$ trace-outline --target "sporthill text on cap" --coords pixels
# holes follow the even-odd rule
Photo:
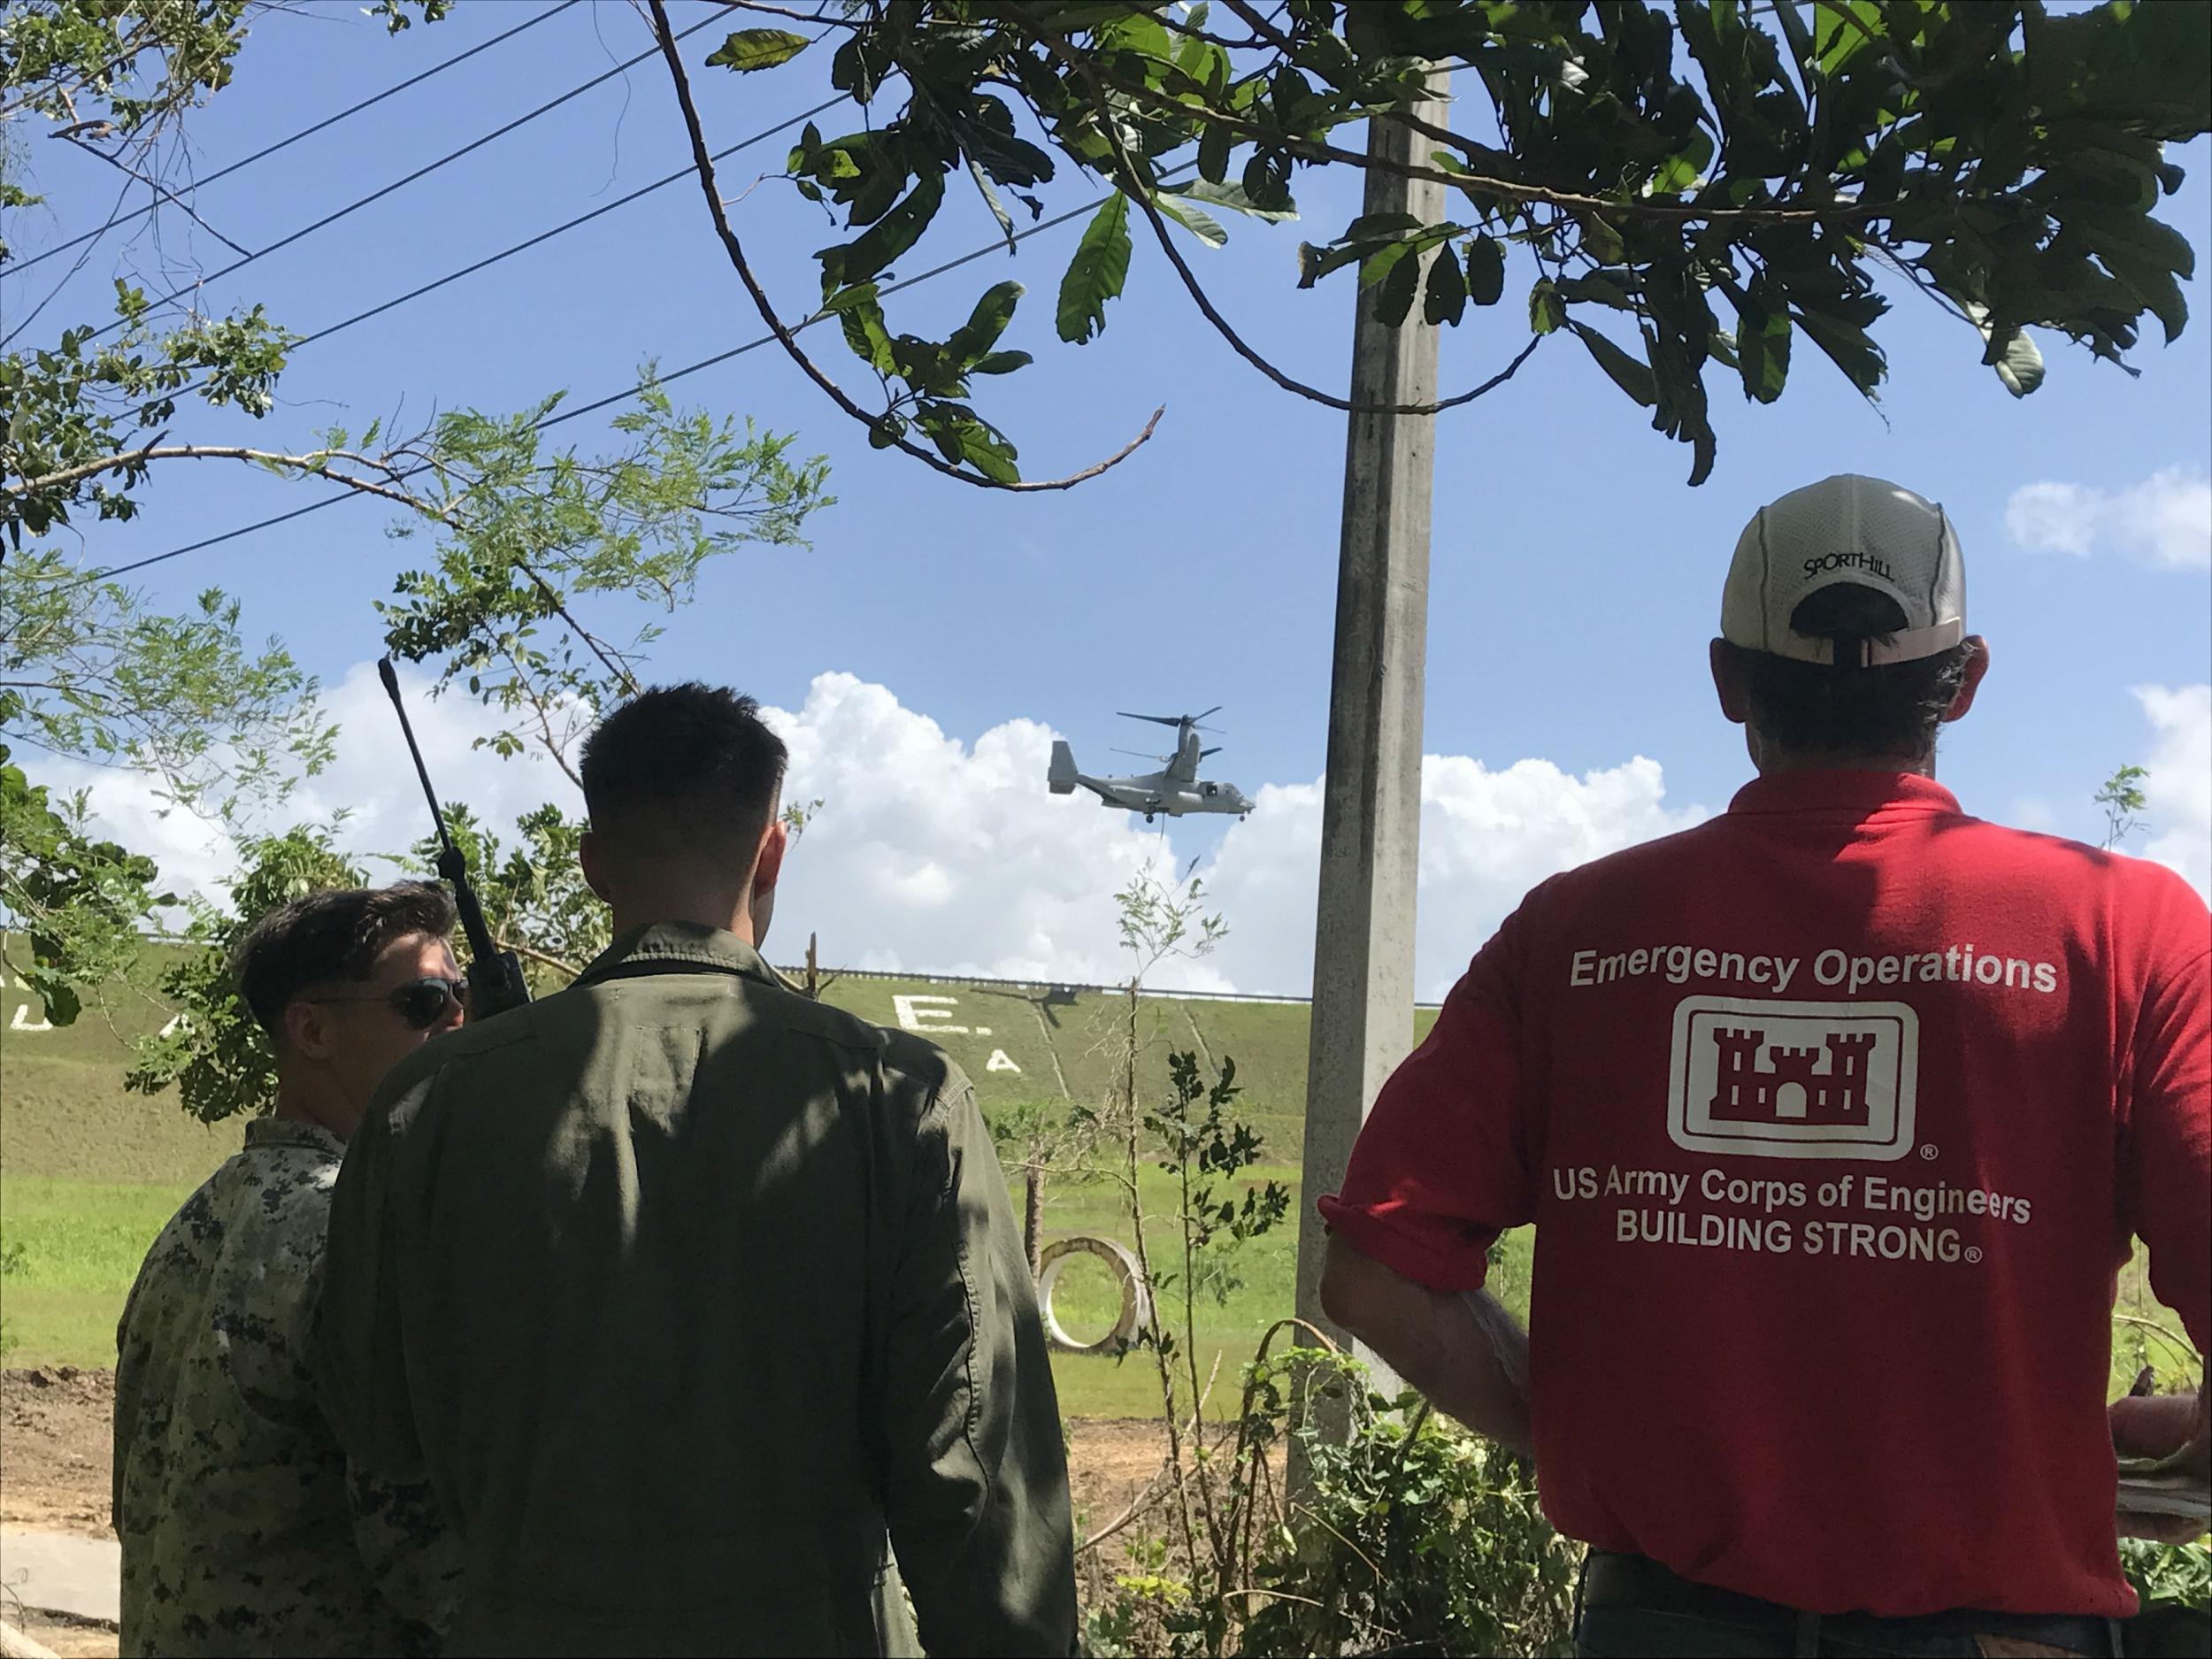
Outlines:
[[[1809,595],[1838,583],[1857,583],[1891,596],[1902,608],[1906,626],[1884,642],[1860,641],[1859,663],[1866,666],[1922,658],[1956,646],[1965,637],[1963,562],[1958,539],[1940,506],[1901,486],[1872,477],[1842,473],[1791,492],[1757,511],[1739,539],[1724,591],[1720,629],[1724,638],[1740,647],[1810,662],[1834,662],[1837,642],[1798,634],[1789,626],[1795,609]]]

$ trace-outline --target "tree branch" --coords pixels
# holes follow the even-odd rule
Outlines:
[[[234,446],[157,444],[93,460],[7,487],[6,494],[20,497],[37,490],[69,484],[107,472],[123,470],[157,460],[182,458],[224,458],[280,467],[326,480],[357,492],[388,500],[460,532],[467,526],[453,509],[397,487],[406,475],[384,460],[336,449],[299,456]],[[512,564],[631,695],[639,690],[634,676],[611,657],[596,636],[572,615],[563,597],[527,560],[517,557]],[[345,459],[383,474],[393,482],[383,485],[369,479],[332,470],[326,463],[333,458]]]
[[[57,96],[63,99],[74,122],[75,110],[67,64],[60,64],[42,81],[32,84],[14,101],[0,104],[0,121],[34,105],[42,96]],[[142,34],[127,36],[119,42],[119,54],[91,73],[80,73],[73,85],[80,89],[118,73],[129,66],[134,58],[146,50],[145,35],[152,35],[156,44],[160,43],[154,23],[143,22]]]
[[[1112,110],[1088,64],[1078,58],[1064,40],[1039,29],[1038,39],[1069,67],[1089,81],[1099,114],[1101,129],[1114,153],[1122,193],[1135,202],[1149,225],[1159,245],[1202,314],[1239,356],[1281,388],[1347,413],[1429,416],[1471,402],[1511,379],[1543,337],[1536,334],[1503,371],[1468,391],[1427,403],[1358,404],[1293,378],[1249,345],[1215,306],[1179,249],[1154,198],[1154,191],[1140,178],[1124,144]]]
[[[493,645],[507,661],[514,675],[513,684],[535,716],[540,727],[541,740],[547,753],[580,792],[583,787],[580,773],[568,759],[562,743],[555,737],[545,702],[529,676],[517,659],[511,648],[494,639]]]
[[[331,450],[296,455],[234,446],[156,444],[95,459],[6,487],[6,494],[20,498],[38,490],[70,484],[107,472],[122,470],[152,461],[177,458],[225,458],[279,466],[326,478],[357,491],[383,497],[433,517],[443,517],[433,505],[394,487],[330,470],[323,464],[329,458],[341,458],[392,475],[389,469],[373,458],[349,451]]]
[[[656,36],[669,67],[693,151],[695,165],[715,228],[727,255],[763,319],[795,364],[849,416],[872,430],[879,419],[857,405],[797,344],[793,330],[780,318],[753,271],[730,224],[716,177],[714,165],[663,0],[649,0]],[[1067,489],[1117,466],[1151,438],[1165,409],[1157,409],[1139,434],[1112,456],[1084,470],[1057,480],[1002,483],[954,465],[904,437],[892,444],[944,475],[977,488],[1025,493]]]
[[[1571,211],[1671,223],[1762,224],[1816,223],[1879,217],[1903,204],[1894,200],[1871,204],[1842,202],[1822,207],[1729,208],[1644,200],[1622,201],[1493,174],[1452,171],[1371,155],[1297,136],[1248,120],[1205,103],[1193,104],[1110,74],[1106,84],[1126,96],[1142,101],[1163,111],[1195,119],[1254,142],[1279,147],[1308,161],[1333,162],[1445,184],[1456,190],[1476,190],[1518,202],[1546,204]],[[1507,157],[1403,111],[1382,111],[1382,118],[1396,119],[1490,165]],[[1038,42],[1052,50],[1051,42],[1041,29],[1032,31]]]
[[[790,7],[768,3],[764,0],[718,0],[725,9],[772,15],[822,27],[840,27],[856,32],[870,27],[873,19],[864,15],[848,17],[826,14],[820,9],[810,13]]]
[[[194,222],[240,256],[251,257],[248,250],[220,233],[173,191],[149,174],[141,172],[119,158],[65,131],[52,136],[66,137],[74,147],[107,163],[177,207]]]
[[[566,974],[572,980],[580,977],[582,970],[565,961],[538,949],[519,940],[499,934],[495,939],[501,949],[512,950],[522,956]]]

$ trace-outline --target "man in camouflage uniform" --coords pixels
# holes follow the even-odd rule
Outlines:
[[[1073,1561],[1064,1446],[1035,1296],[1005,1183],[967,1079],[934,1047],[808,1000],[781,984],[759,954],[787,840],[777,810],[786,751],[748,700],[696,685],[647,692],[609,716],[584,749],[585,875],[611,906],[614,942],[566,991],[472,1026],[399,1065],[349,1149],[333,1207],[323,1340],[334,1421],[357,1462],[396,1473],[426,1472],[463,1542],[465,1590],[449,1645],[463,1653],[876,1654],[915,1651],[886,1549],[893,1545],[929,1653],[1068,1655],[1076,1635]]]
[[[274,1045],[279,1079],[272,1115],[248,1125],[244,1145],[186,1203],[155,1241],[119,1322],[113,1481],[114,1523],[122,1545],[120,1651],[125,1655],[359,1655],[427,1651],[450,1611],[458,1565],[426,1486],[383,1484],[349,1471],[320,1405],[309,1365],[331,1196],[345,1145],[381,1075],[434,1033],[460,1023],[460,983],[446,939],[455,918],[450,899],[434,886],[313,893],[272,913],[242,941],[234,964],[240,994]]]

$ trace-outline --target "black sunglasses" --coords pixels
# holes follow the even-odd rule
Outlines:
[[[429,976],[411,980],[382,995],[321,997],[308,1000],[319,1003],[384,1002],[400,1014],[411,1030],[426,1031],[455,1008],[465,1009],[466,979]]]

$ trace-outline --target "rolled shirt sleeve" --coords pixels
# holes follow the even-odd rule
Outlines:
[[[1386,1081],[1355,1144],[1341,1191],[1317,1201],[1324,1219],[1354,1249],[1436,1291],[1479,1290],[1486,1279],[1488,1249],[1502,1232],[1533,1219],[1535,1182],[1518,994],[1523,922],[1517,911],[1480,952],[1449,995],[1430,1035]]]
[[[2120,1148],[2121,1224],[2148,1246],[2151,1287],[2160,1302],[2175,1311],[2201,1354],[2212,1342],[2212,954],[2206,953],[2200,932],[2193,962],[2176,951],[2173,964],[2153,975],[2138,1016],[2131,1049]]]

